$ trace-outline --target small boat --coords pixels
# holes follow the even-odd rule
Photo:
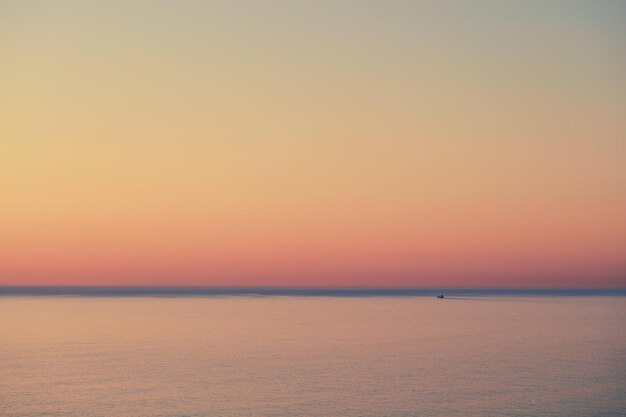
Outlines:
[[[438,299],[442,299],[445,297],[443,296],[445,295],[441,294],[437,296]]]

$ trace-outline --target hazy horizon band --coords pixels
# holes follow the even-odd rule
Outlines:
[[[209,286],[0,286],[0,297],[5,296],[87,296],[100,297],[133,296],[177,297],[182,296],[290,296],[311,297],[315,296],[354,297],[393,296],[429,297],[444,293],[447,297],[462,296],[626,296],[626,288],[459,288],[409,287],[405,288],[395,287],[231,287]]]

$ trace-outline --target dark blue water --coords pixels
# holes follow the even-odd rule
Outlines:
[[[626,296],[626,288],[471,288],[333,288],[281,287],[221,287],[199,286],[0,286],[0,296],[77,296],[100,297],[121,297],[125,296],[140,297],[233,296],[298,296],[309,297],[314,296],[329,297],[432,297],[443,293],[447,297],[521,296]]]

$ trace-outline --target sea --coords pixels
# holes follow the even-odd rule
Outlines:
[[[626,416],[626,289],[422,289],[138,287],[0,287],[0,417],[122,417],[191,416],[242,417],[344,416],[367,417],[466,416]]]

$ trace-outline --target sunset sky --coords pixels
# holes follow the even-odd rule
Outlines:
[[[626,286],[626,2],[620,1],[248,1],[144,1],[60,2],[0,1],[0,285],[234,285],[341,286]]]

